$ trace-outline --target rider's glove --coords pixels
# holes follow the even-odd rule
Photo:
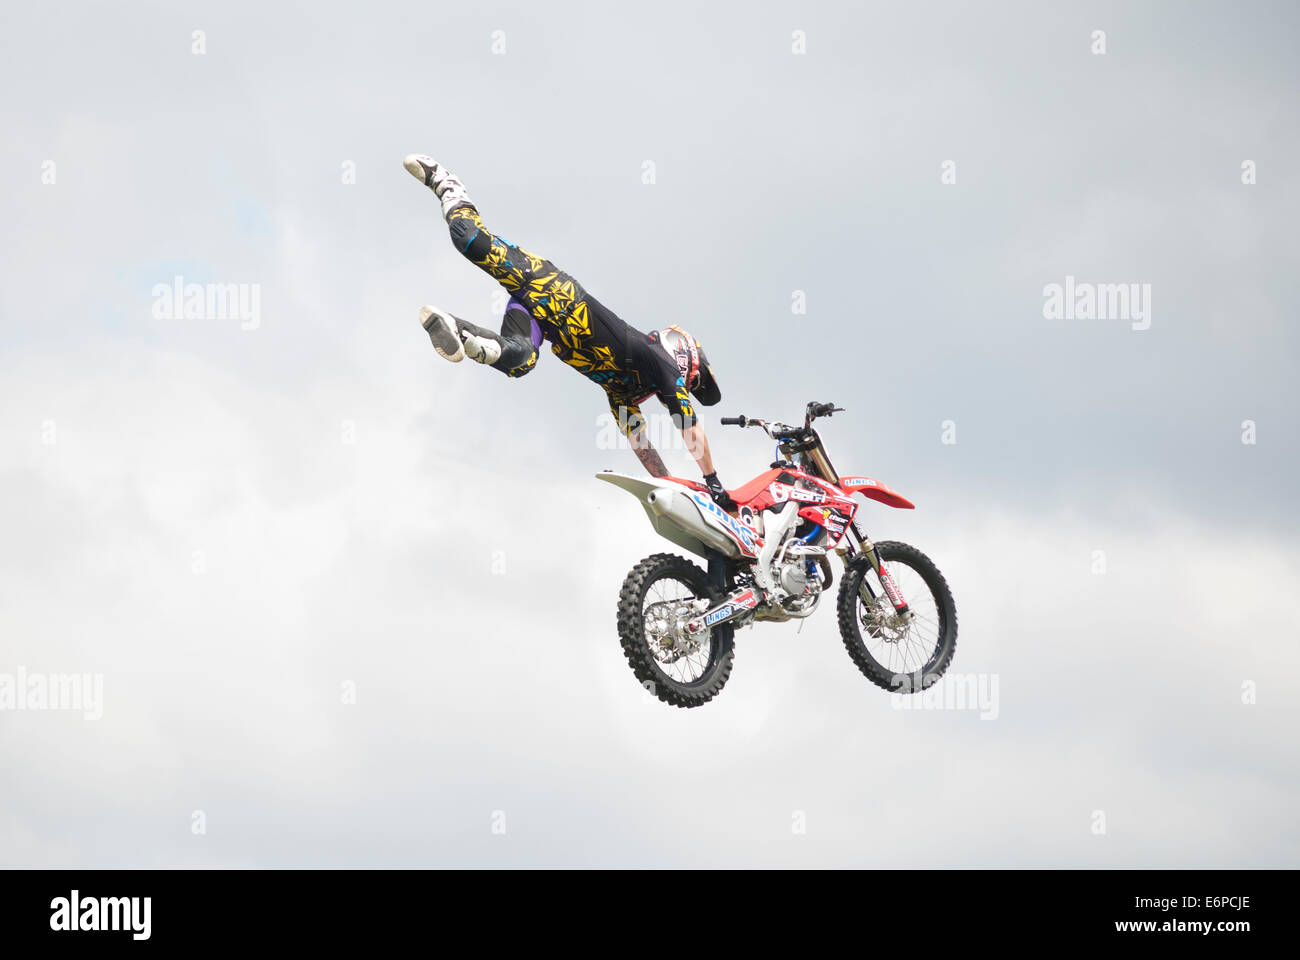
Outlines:
[[[725,511],[732,512],[737,511],[737,505],[718,479],[716,472],[704,476],[704,481],[714,502]]]

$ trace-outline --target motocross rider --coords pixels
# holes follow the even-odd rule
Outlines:
[[[669,474],[650,442],[639,403],[655,395],[669,410],[699,466],[710,495],[722,509],[735,513],[736,504],[718,479],[702,425],[697,420],[690,397],[706,407],[720,402],[720,391],[699,341],[676,325],[646,334],[634,329],[596,299],[573,278],[549,262],[488,231],[461,181],[428,156],[412,154],[403,159],[405,168],[438,196],[454,245],[470,261],[493,277],[510,293],[499,334],[430,306],[423,306],[420,319],[437,353],[453,363],[468,357],[517,379],[534,369],[542,340],[550,342],[553,354],[604,388],[610,407],[644,467],[655,477]]]

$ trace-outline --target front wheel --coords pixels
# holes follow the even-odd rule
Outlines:
[[[916,548],[900,542],[884,541],[874,544],[883,569],[889,574],[908,607],[901,614],[891,601],[882,582],[865,556],[851,562],[842,580],[838,600],[838,618],[842,639],[851,658],[868,680],[893,693],[915,693],[935,683],[947,668],[956,650],[957,620],[954,601],[945,579],[931,560]]]
[[[665,702],[680,707],[698,707],[716,696],[730,675],[734,653],[732,625],[722,625],[691,635],[684,626],[719,598],[701,567],[677,555],[658,553],[641,561],[629,572],[620,591],[617,622],[620,641],[631,668],[646,689]]]

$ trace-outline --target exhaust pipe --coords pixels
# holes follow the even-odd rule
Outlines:
[[[741,551],[729,537],[717,530],[706,522],[694,502],[683,492],[660,486],[646,496],[647,504],[654,515],[674,524],[713,549],[733,558],[741,556]]]

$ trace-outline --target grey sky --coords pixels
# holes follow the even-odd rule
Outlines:
[[[1297,865],[1297,772],[1297,375],[1298,11],[1292,4],[545,4],[145,4],[8,10],[0,47],[4,127],[0,312],[0,670],[103,672],[104,719],[54,712],[0,712],[0,865]],[[625,570],[661,548],[632,499],[590,478],[597,469],[639,470],[631,454],[598,445],[602,395],[546,353],[523,381],[438,360],[417,324],[423,302],[492,324],[495,285],[452,251],[434,201],[400,167],[406,152],[429,152],[461,176],[493,230],[555,261],[638,328],[681,322],[705,342],[725,397],[705,418],[723,480],[738,486],[771,459],[767,443],[716,424],[734,412],[791,419],[814,397],[849,408],[823,432],[841,469],[880,477],[918,503],[915,514],[867,508],[872,535],[915,542],[952,582],[962,627],[952,673],[998,676],[998,719],[963,711],[900,711],[852,668],[827,608],[807,623],[743,631],[732,678],[716,703],[688,712],[645,700],[619,653],[612,607]],[[152,289],[179,274],[191,282],[259,284],[261,323],[154,319]],[[1152,285],[1152,324],[1043,318],[1043,286],[1077,281]]]

